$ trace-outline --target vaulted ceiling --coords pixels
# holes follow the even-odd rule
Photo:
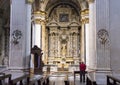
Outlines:
[[[46,6],[46,9],[45,9],[49,15],[49,17],[51,13],[54,9],[55,8],[56,8],[61,5],[65,5],[63,6],[67,5],[66,6],[68,5],[75,10],[76,10],[76,13],[77,11],[79,16],[79,10],[80,12],[81,8],[78,1],[76,0],[49,0],[49,1]]]
[[[47,11],[58,5],[63,4],[72,5],[70,6],[76,7],[76,9],[80,11],[80,9],[83,9],[88,8],[88,3],[86,2],[90,0],[35,0],[34,7],[35,9],[36,7],[35,11],[37,9],[38,10]]]
[[[76,11],[77,14],[80,15],[80,11],[86,9],[88,9],[89,8],[88,3],[89,0],[34,0],[33,7],[33,12],[36,11],[45,11],[46,12],[48,17],[49,17],[54,9],[61,5],[63,5],[66,6],[64,5],[69,6]]]
[[[50,8],[52,6],[56,4],[56,5],[59,4],[57,5],[62,4],[70,4],[74,5],[79,8],[80,8],[80,4],[79,4],[78,0],[49,0],[46,7],[46,10]]]

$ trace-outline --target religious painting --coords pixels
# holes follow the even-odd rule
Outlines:
[[[67,14],[60,14],[59,17],[59,21],[62,22],[68,22],[69,20],[69,15]]]

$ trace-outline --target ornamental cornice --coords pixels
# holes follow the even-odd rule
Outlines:
[[[89,14],[89,9],[86,9],[81,11],[81,16],[85,16]]]
[[[46,14],[46,12],[41,10],[33,12],[34,15],[40,15],[45,16]]]
[[[46,12],[42,11],[37,11],[33,12],[32,16],[32,20],[36,23],[46,22]]]
[[[34,21],[33,22],[37,24],[46,24],[46,20],[38,19],[34,19]]]
[[[34,23],[39,24],[40,24],[40,19],[34,19]]]

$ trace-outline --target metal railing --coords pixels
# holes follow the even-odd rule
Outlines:
[[[120,85],[120,79],[118,79],[112,76],[108,75],[107,76],[107,85]]]

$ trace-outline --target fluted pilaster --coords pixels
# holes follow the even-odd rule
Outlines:
[[[97,1],[96,2],[96,10],[97,8],[96,13],[96,26],[97,30],[96,28],[97,36],[97,57],[98,55],[97,60],[97,68],[99,69],[106,70],[110,70],[110,44],[109,37],[110,39],[109,29],[110,31],[109,24],[109,18],[110,20],[109,15],[109,7],[110,9],[109,4],[109,0],[99,0]],[[104,39],[99,39],[102,38]],[[107,41],[104,41],[105,40]],[[102,43],[103,42],[105,43]]]
[[[23,0],[11,0],[12,4],[11,2],[11,9],[12,9],[10,13],[11,13],[10,20],[11,20],[10,23],[11,21],[10,26],[10,43],[9,58],[9,63],[10,69],[14,68],[15,69],[24,69],[29,68],[29,64],[30,52],[31,36],[30,38],[31,34],[31,4],[26,4],[25,2],[27,1]],[[16,40],[17,38],[17,42]]]

